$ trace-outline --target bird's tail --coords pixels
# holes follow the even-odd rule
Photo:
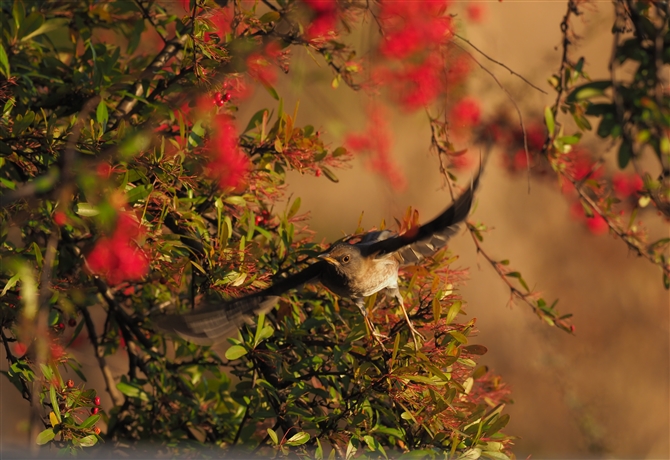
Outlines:
[[[260,314],[269,312],[278,302],[279,296],[251,295],[237,299],[223,305],[219,304],[209,306],[197,311],[181,315],[172,314],[154,318],[154,324],[160,329],[177,335],[196,344],[205,345],[210,345],[233,335],[242,324],[250,322],[253,317]]]

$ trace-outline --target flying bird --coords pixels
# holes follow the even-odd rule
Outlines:
[[[319,282],[340,297],[351,299],[358,307],[376,339],[379,343],[379,334],[369,318],[364,303],[364,298],[384,290],[398,301],[415,342],[420,333],[414,327],[408,315],[398,288],[398,271],[400,267],[416,263],[445,247],[448,241],[458,230],[459,224],[466,219],[470,211],[481,173],[481,169],[470,185],[448,208],[433,220],[421,226],[412,228],[403,234],[397,234],[389,230],[373,231],[364,234],[346,237],[332,244],[329,250],[319,255],[316,261],[302,270],[290,276],[276,280],[270,287],[243,297],[181,315],[165,315],[155,319],[156,324],[161,328],[196,343],[212,343],[223,338],[256,315],[271,310],[285,292],[310,282]]]

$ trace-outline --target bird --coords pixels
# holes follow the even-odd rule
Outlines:
[[[236,299],[211,305],[182,315],[172,314],[156,318],[155,322],[159,328],[176,334],[194,343],[209,344],[219,341],[255,316],[270,311],[284,293],[307,283],[319,282],[338,296],[350,299],[356,304],[376,340],[381,344],[382,336],[371,321],[365,306],[365,298],[383,290],[398,301],[415,343],[418,337],[423,338],[411,322],[398,287],[399,268],[406,265],[415,264],[446,246],[449,239],[458,232],[459,226],[469,215],[482,170],[481,166],[479,171],[465,191],[444,211],[431,221],[400,234],[387,230],[371,231],[364,234],[347,236],[335,242],[311,264],[293,275],[275,280],[269,287]]]

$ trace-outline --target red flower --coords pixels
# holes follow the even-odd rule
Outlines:
[[[233,18],[233,14],[230,8],[226,7],[216,10],[210,17],[211,21],[215,27],[215,29],[212,33],[218,35],[222,40],[226,34],[232,31],[231,24]]]
[[[452,108],[450,116],[452,124],[456,127],[462,127],[469,128],[479,123],[481,113],[478,101],[471,97],[467,97],[462,99]]]
[[[212,158],[208,166],[211,176],[219,179],[219,185],[221,188],[236,187],[243,181],[249,169],[249,162],[247,157],[239,147],[238,142],[238,135],[231,119],[225,116],[221,116],[217,118],[217,127],[215,135],[210,144],[210,157]]]
[[[395,189],[404,189],[406,185],[404,176],[393,160],[390,151],[391,147],[390,132],[384,119],[382,111],[377,108],[369,110],[369,121],[365,132],[361,134],[347,136],[345,143],[350,150],[355,151],[369,151],[372,156],[369,163],[372,169],[382,174]]]
[[[14,354],[17,356],[22,357],[27,351],[27,347],[24,343],[18,342],[14,345]]]
[[[254,53],[247,58],[247,73],[253,78],[265,84],[273,84],[276,80],[276,74],[275,70],[267,59],[260,54]]]
[[[110,238],[104,237],[99,239],[96,245],[87,258],[88,265],[93,273],[104,276],[111,285],[116,285],[123,281],[137,280],[141,279],[147,274],[149,267],[149,262],[146,256],[132,241],[143,233],[138,222],[133,219],[129,214],[119,213],[116,229]]]
[[[483,21],[486,14],[486,9],[484,5],[478,4],[469,4],[466,9],[466,14],[469,20],[474,23],[479,23]]]
[[[623,173],[616,173],[612,179],[612,186],[616,195],[621,199],[626,198],[640,191],[643,187],[643,182],[641,178],[638,174],[633,174],[629,176]]]
[[[67,217],[65,213],[61,211],[56,211],[54,214],[53,219],[56,224],[60,227],[64,226],[67,222]]]
[[[602,216],[596,214],[592,217],[587,218],[587,225],[590,231],[595,235],[600,235],[606,233],[609,227],[606,221]]]

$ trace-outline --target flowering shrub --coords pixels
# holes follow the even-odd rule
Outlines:
[[[141,452],[147,442],[168,455],[215,455],[236,448],[264,456],[340,457],[398,455],[505,459],[511,454],[512,438],[502,432],[510,417],[503,412],[510,393],[503,381],[476,361],[487,349],[476,342],[475,320],[460,322],[467,305],[458,292],[465,273],[452,267],[455,257],[445,249],[402,273],[402,290],[413,320],[428,340],[415,345],[393,300],[371,297],[372,318],[386,338],[382,347],[370,337],[356,308],[315,285],[283,296],[277,308],[243,328],[223,356],[212,348],[165,336],[152,321],[165,310],[187,311],[251,293],[307,266],[325,247],[314,242],[297,198],[278,212],[288,170],[338,182],[335,171],[363,151],[372,168],[400,189],[406,181],[391,156],[385,106],[396,104],[406,111],[425,110],[444,178],[456,186],[452,171],[466,163],[465,149],[455,147],[452,132],[458,139],[493,137],[513,154],[509,168],[559,173],[566,194],[582,201],[583,217],[595,233],[608,228],[635,246],[641,231],[616,227],[612,195],[602,195],[600,165],[557,125],[557,106],[545,111],[546,132],[538,123],[517,134],[500,120],[489,127],[478,102],[466,93],[465,83],[475,60],[460,47],[450,46],[459,34],[447,1],[383,1],[361,4],[331,0],[240,2],[189,0],[178,2],[55,2],[40,4],[19,0],[2,3],[0,54],[0,205],[1,209],[0,336],[9,364],[5,376],[32,405],[31,441],[66,453],[105,442]],[[587,116],[601,117],[599,135],[625,138],[618,160],[622,169],[640,155],[645,142],[661,156],[667,155],[666,96],[619,101],[641,86],[626,82],[593,82],[574,87],[584,76],[579,65],[564,60],[556,82],[560,102],[582,130],[590,127]],[[314,125],[297,125],[297,108],[289,114],[276,87],[278,71],[291,72],[291,51],[300,45],[332,71],[332,88],[343,83],[358,91],[379,94],[383,104],[369,106],[369,124],[360,132],[347,134],[343,146],[327,145]],[[476,245],[516,296],[527,303],[544,322],[572,333],[568,317],[531,290],[520,273],[483,252],[484,223],[467,223]],[[611,183],[616,199],[645,200],[666,213],[667,180],[627,173]],[[111,403],[105,408],[71,352],[83,340],[90,342]],[[345,41],[350,30],[375,22],[381,33],[369,53],[358,53]],[[248,120],[237,115],[254,91],[267,91],[277,107],[259,107]],[[668,272],[662,241],[637,249]],[[622,89],[606,107],[589,101],[610,87]],[[106,359],[119,355],[128,361],[127,373],[114,374]],[[639,58],[632,50],[647,44],[621,44],[621,60]],[[417,213],[408,212],[401,229],[416,229]],[[468,8],[470,21],[482,20],[481,8]],[[91,308],[102,307],[105,321],[95,321]],[[639,4],[640,14],[649,16],[648,7]]]

